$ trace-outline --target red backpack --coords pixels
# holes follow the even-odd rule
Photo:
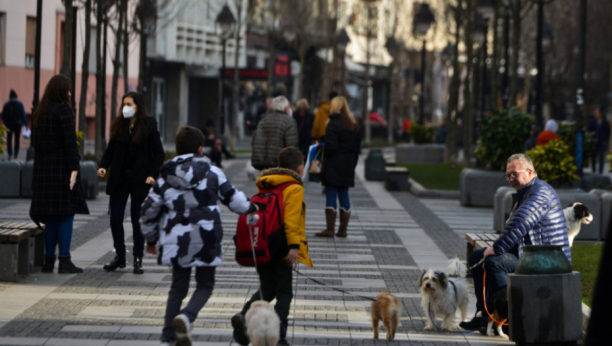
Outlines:
[[[283,198],[282,191],[287,187],[296,182],[289,182],[269,189],[262,189],[250,199],[251,202],[257,204],[259,208],[258,214],[259,219],[256,225],[248,225],[248,215],[241,215],[238,220],[236,233],[234,240],[236,247],[236,260],[238,264],[245,266],[263,265],[281,259],[287,255],[289,249],[287,243],[284,224]],[[255,260],[253,254],[253,247],[255,251]]]

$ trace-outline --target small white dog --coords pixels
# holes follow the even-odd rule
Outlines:
[[[573,244],[574,239],[580,231],[581,224],[590,224],[593,219],[593,215],[589,213],[588,208],[583,203],[577,202],[569,205],[567,208],[563,209],[568,235],[570,248]]]
[[[468,301],[469,303],[467,286],[463,279],[449,279],[445,273],[441,271],[436,271],[430,269],[422,273],[418,281],[422,297],[422,307],[426,314],[427,318],[427,324],[423,330],[434,330],[434,320],[438,317],[442,319],[442,324],[440,328],[446,330],[457,330],[459,325],[454,321],[457,309],[461,311],[461,317],[462,321],[466,320]],[[455,275],[464,276],[467,270],[466,265],[457,258],[449,260],[449,275]]]
[[[272,306],[266,301],[259,300],[252,303],[245,316],[247,331],[247,333],[253,346],[276,346],[279,340],[280,320]]]

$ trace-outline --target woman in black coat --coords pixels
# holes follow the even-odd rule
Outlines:
[[[164,152],[157,126],[155,119],[149,116],[146,109],[144,97],[140,94],[135,92],[129,92],[122,97],[122,110],[111,125],[111,138],[101,161],[98,176],[104,177],[110,169],[106,192],[110,197],[110,222],[116,256],[112,261],[104,266],[105,271],[114,271],[118,268],[126,268],[126,248],[125,244],[123,222],[128,196],[131,196],[131,219],[133,231],[133,252],[134,260],[133,273],[138,274],[143,274],[142,259],[144,252],[144,238],[140,230],[139,218],[141,206],[151,187],[159,175],[159,171],[164,159]]]
[[[351,206],[348,191],[348,187],[354,187],[355,168],[357,164],[360,151],[361,138],[359,125],[353,116],[344,97],[335,97],[331,102],[330,118],[326,129],[321,180],[325,187],[326,197],[326,229],[316,234],[316,236],[327,237],[334,237],[335,220],[337,215],[337,198],[340,205],[340,226],[335,236],[346,237],[348,224],[351,212]]]
[[[32,183],[32,197],[30,211],[31,218],[36,222],[45,224],[45,262],[41,272],[49,273],[53,272],[56,246],[59,246],[59,273],[82,273],[82,269],[77,267],[71,262],[70,249],[73,227],[74,214],[89,214],[82,189],[79,175],[80,159],[78,152],[75,128],[75,117],[70,106],[71,90],[71,84],[68,78],[62,75],[55,75],[49,82],[33,117],[34,130],[33,139],[35,154]]]
[[[310,112],[309,107],[309,102],[304,98],[296,101],[296,112],[294,112],[293,117],[296,122],[298,130],[298,142],[299,150],[301,151],[305,158],[307,158],[310,145],[312,144],[312,129],[314,121],[314,115]]]

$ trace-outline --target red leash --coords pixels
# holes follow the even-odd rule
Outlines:
[[[487,301],[486,303],[487,298],[486,291],[486,272],[485,270],[483,277],[483,297],[485,297],[485,309],[490,319],[491,319],[498,324],[508,326],[508,323],[502,322],[497,321],[489,312],[487,306]]]

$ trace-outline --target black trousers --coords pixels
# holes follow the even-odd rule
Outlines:
[[[15,128],[9,128],[9,131],[7,131],[7,150],[9,157],[11,157],[13,153],[13,137],[14,139],[14,149],[15,147],[14,155],[15,159],[18,155],[20,146],[21,127],[17,127]]]
[[[111,229],[115,250],[117,254],[125,254],[126,250],[125,241],[125,237],[123,223],[128,197],[132,194],[130,179],[125,179],[119,183],[115,191],[110,197],[110,221]],[[133,231],[133,255],[136,257],[143,257],[144,253],[144,245],[145,241],[141,232],[139,220],[141,207],[143,200],[135,200],[131,198],[131,208],[130,212]]]

